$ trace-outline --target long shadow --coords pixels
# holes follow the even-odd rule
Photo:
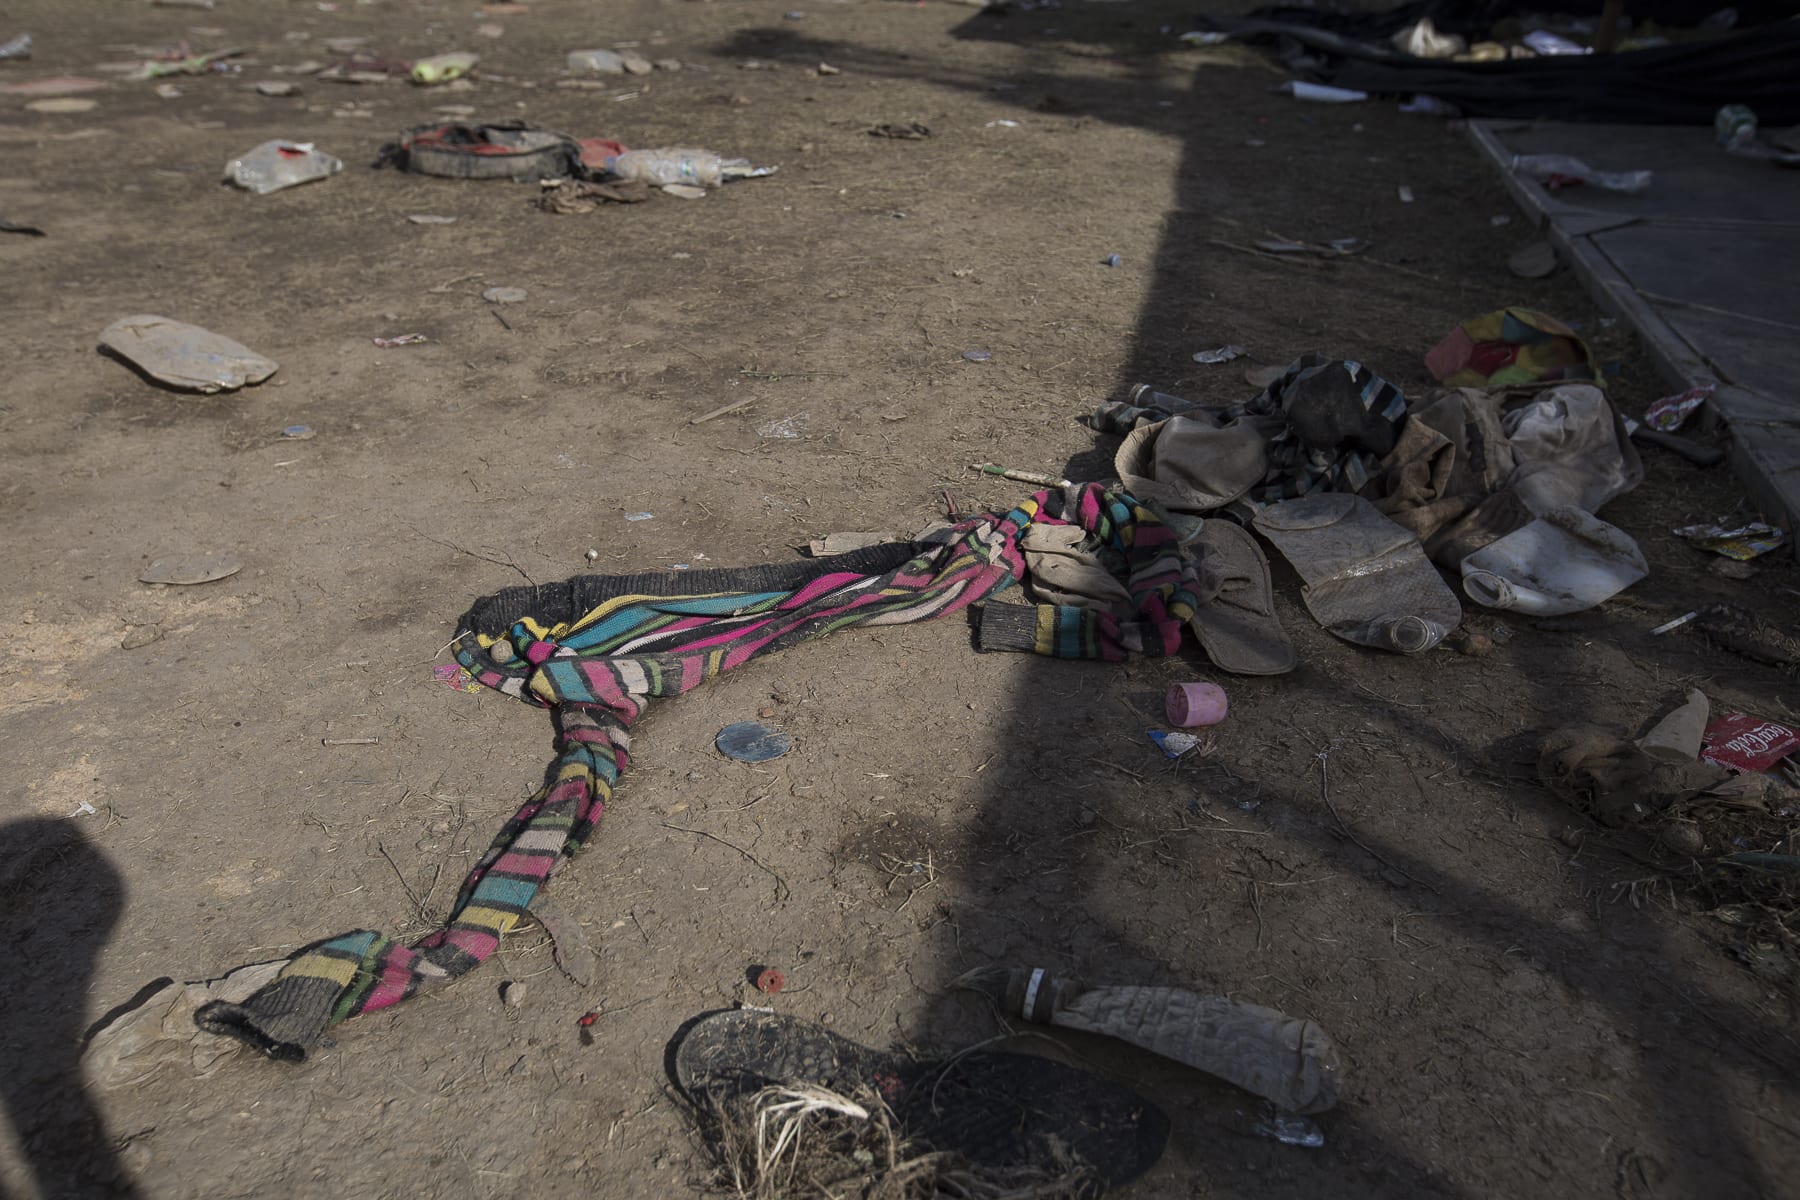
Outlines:
[[[1748,1072],[1784,1099],[1800,1095],[1800,1046],[1762,1015],[1720,998],[1704,979],[1664,972],[1661,993],[1629,968],[1611,937],[1553,926],[1516,901],[1422,856],[1413,846],[1360,829],[1352,842],[1320,797],[1306,792],[1271,793],[1274,802],[1233,818],[1314,853],[1374,894],[1390,888],[1382,873],[1398,871],[1436,894],[1435,918],[1446,930],[1505,952],[1522,949],[1571,991],[1606,1006],[1623,1034],[1644,1047],[1646,1075],[1662,1084],[1653,1101],[1674,1177],[1669,1194],[1770,1195],[1778,1192],[1735,1118],[1721,1079],[1725,1067]],[[1109,822],[1072,762],[1101,755],[1097,733],[1125,721],[1160,724],[1154,697],[1137,697],[1111,668],[1036,660],[1026,666],[1005,743],[1018,748],[997,763],[961,865],[980,891],[949,910],[962,962],[938,964],[940,986],[975,964],[1057,965],[1104,980],[1191,984],[1175,963],[1184,956],[1152,934],[1153,921],[1108,912],[1101,853],[1084,849]],[[1178,392],[1215,256],[1206,247],[1220,187],[1219,141],[1201,108],[1183,93],[1142,81],[1078,78],[1040,69],[1009,73],[1004,83],[1019,104],[1170,133],[1184,143],[1174,211],[1168,215],[1152,282],[1130,347],[1122,347],[1119,387],[1141,380]],[[1297,1159],[1283,1146],[1210,1136],[1207,1119],[1176,1122],[1189,1163],[1263,1194],[1364,1196],[1459,1195],[1489,1180],[1451,1180],[1415,1153],[1366,1128],[1353,1108],[1331,1115],[1336,1158]],[[1381,701],[1314,663],[1292,677],[1234,684],[1290,704],[1290,730],[1335,760],[1341,787],[1355,751],[1329,751],[1337,733],[1371,719],[1388,728],[1390,737],[1517,785],[1514,804],[1552,814],[1555,803],[1513,769],[1513,758],[1532,744],[1515,738],[1474,746],[1431,715]],[[994,77],[979,70],[948,68],[855,44],[807,38],[784,28],[740,32],[721,52],[816,62],[974,92],[993,92]],[[1134,14],[1147,27],[1122,31],[1116,14],[1053,12],[1060,39],[1149,46],[1144,35],[1168,9]],[[1548,677],[1526,681],[1515,701],[1546,728],[1583,718],[1583,697]],[[980,14],[955,31],[961,39],[1030,44],[1043,23]],[[1706,1013],[1730,1037],[1704,1049],[1670,1028],[1671,997]],[[1631,924],[1636,961],[1670,943],[1660,915],[1623,911],[1614,922]],[[1630,652],[1669,665],[1673,677],[1695,670],[1672,645],[1638,636]],[[1165,1073],[1148,1080],[1158,1098],[1181,1090],[1178,1074]],[[1066,468],[1073,478],[1095,478],[1092,455],[1084,452]],[[1418,674],[1434,670],[1430,656],[1396,667]],[[1380,347],[1322,347],[1376,358]],[[1074,957],[1094,945],[1105,946],[1103,962]],[[1331,1164],[1353,1158],[1362,1173],[1342,1174]],[[1116,1061],[1154,1072],[1142,1059],[1122,1054]],[[1366,651],[1349,669],[1356,674],[1377,653]],[[1627,1165],[1621,1161],[1618,1185],[1628,1196]]]
[[[124,907],[122,876],[71,820],[32,818],[0,824],[0,942],[8,967],[0,1029],[0,1096],[38,1192],[45,1198],[139,1195],[121,1165],[96,1104],[83,1085],[81,1069],[83,1022],[96,961]]]

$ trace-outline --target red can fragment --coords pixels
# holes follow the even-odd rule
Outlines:
[[[583,1028],[589,1027],[595,1023],[600,1015],[598,1011],[589,1011],[578,1019],[578,1025]]]
[[[785,976],[778,968],[768,967],[759,972],[756,978],[755,985],[759,991],[768,994],[775,994],[780,992],[785,984]]]

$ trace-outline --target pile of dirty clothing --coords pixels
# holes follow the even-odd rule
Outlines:
[[[1571,613],[1598,603],[1648,574],[1643,554],[1629,536],[1593,515],[1601,506],[1636,486],[1644,472],[1625,423],[1607,399],[1590,352],[1572,330],[1541,313],[1512,308],[1466,322],[1427,355],[1427,365],[1446,386],[1414,402],[1359,362],[1304,355],[1245,403],[1208,407],[1140,387],[1127,399],[1101,405],[1087,420],[1095,430],[1124,436],[1114,461],[1123,486],[1180,530],[1207,529],[1233,519],[1265,536],[1304,579],[1303,600],[1322,626],[1348,641],[1404,652],[1427,650],[1459,626],[1462,606],[1432,564],[1459,575],[1465,596],[1479,605],[1541,615]]]

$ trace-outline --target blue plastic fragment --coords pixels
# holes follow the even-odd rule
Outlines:
[[[792,738],[784,731],[772,728],[755,721],[745,721],[731,724],[722,729],[715,739],[715,747],[727,757],[743,762],[763,762],[782,756],[792,749]]]
[[[962,356],[965,360],[972,362],[986,362],[991,360],[993,356],[991,352],[987,350],[977,349],[972,349],[964,352]]]
[[[1104,265],[1110,268],[1116,268],[1122,265],[1122,256],[1116,253],[1110,253],[1102,261]]]

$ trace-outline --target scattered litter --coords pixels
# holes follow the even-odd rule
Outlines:
[[[1147,737],[1170,759],[1178,759],[1193,751],[1205,741],[1204,736],[1185,733],[1159,730],[1147,730]]]
[[[1728,527],[1722,523],[1702,524],[1676,528],[1673,533],[1701,549],[1710,551],[1740,562],[1747,561],[1779,548],[1787,542],[1787,534],[1778,527],[1762,522],[1750,522],[1736,527]]]
[[[991,463],[972,463],[970,468],[986,474],[1043,487],[1071,487],[1071,481],[1044,473],[1007,468]]]
[[[1292,95],[1297,99],[1315,102],[1340,104],[1365,101],[1369,99],[1369,92],[1317,84],[1303,81],[1291,81],[1277,86],[1274,91]]]
[[[157,59],[145,62],[128,76],[130,80],[139,81],[175,75],[202,75],[212,73],[235,73],[242,68],[225,61],[245,53],[242,49],[228,49],[194,55],[176,60]]]
[[[1676,762],[1690,762],[1699,757],[1710,713],[1710,704],[1704,693],[1691,688],[1685,702],[1665,716],[1636,743],[1653,758]]]
[[[1257,1123],[1254,1128],[1258,1134],[1278,1141],[1284,1144],[1318,1149],[1326,1144],[1323,1131],[1317,1123],[1308,1118],[1287,1113],[1275,1112]]]
[[[218,979],[180,984],[166,977],[143,989],[144,999],[106,1015],[89,1033],[83,1051],[82,1075],[104,1090],[138,1083],[166,1065],[186,1069],[197,1079],[215,1071],[224,1059],[243,1048],[244,1042],[197,1028],[193,1015],[202,1006],[213,1001],[241,1002],[273,980],[290,961],[285,958],[243,966]]]
[[[706,188],[688,184],[672,183],[663,185],[661,189],[665,194],[688,200],[697,200],[706,198],[709,193]]]
[[[1457,106],[1430,95],[1418,94],[1399,106],[1399,111],[1403,113],[1434,116],[1455,119],[1462,115],[1461,109]]]
[[[1231,33],[1217,31],[1190,31],[1179,36],[1178,40],[1190,46],[1205,47],[1223,44],[1231,38]]]
[[[573,180],[557,182],[545,180],[546,185],[537,202],[541,210],[561,215],[577,215],[591,212],[609,203],[638,203],[649,199],[651,189],[643,183],[624,181],[601,183]]]
[[[1644,424],[1655,430],[1663,432],[1675,432],[1683,426],[1691,414],[1711,398],[1714,391],[1714,384],[1704,384],[1675,395],[1664,397],[1652,403],[1645,412]]]
[[[984,349],[972,349],[963,352],[961,357],[965,360],[971,362],[987,362],[992,360],[993,356],[992,352]]]
[[[1585,55],[1592,53],[1591,48],[1546,30],[1534,30],[1524,34],[1521,40],[1530,49],[1543,56],[1562,56]]]
[[[1651,187],[1653,172],[1646,170],[1623,172],[1603,172],[1595,170],[1580,159],[1566,155],[1515,155],[1511,161],[1511,169],[1544,183],[1547,189],[1554,191],[1564,187],[1586,184],[1627,194],[1639,194]]]
[[[1170,723],[1180,727],[1189,728],[1215,725],[1224,720],[1228,711],[1228,696],[1218,684],[1203,681],[1171,684],[1165,696],[1165,710]]]
[[[1248,352],[1244,347],[1236,345],[1226,345],[1214,349],[1201,351],[1192,355],[1192,360],[1197,363],[1206,364],[1222,364],[1245,356]]]
[[[821,61],[816,68],[817,74],[821,76],[835,76],[842,73],[840,68],[826,62]]]
[[[278,364],[230,339],[196,326],[159,316],[142,314],[119,319],[100,332],[100,344],[154,379],[176,387],[207,393],[232,390],[267,379],[278,369]]]
[[[455,223],[459,219],[455,217],[427,214],[409,214],[407,220],[411,223],[419,225],[447,225]]]
[[[355,737],[343,738],[321,737],[320,741],[322,746],[330,747],[379,745],[382,740],[378,737],[371,736],[367,737]]]
[[[259,81],[251,85],[252,90],[261,95],[269,97],[287,97],[301,94],[301,89],[298,84],[290,81]]]
[[[1466,557],[1460,564],[1465,594],[1483,606],[1543,616],[1565,615],[1591,608],[1647,576],[1649,568],[1640,548],[1628,535],[1580,508],[1566,506],[1550,509],[1529,523]]]
[[[810,554],[816,558],[840,554],[901,540],[897,535],[890,532],[841,532],[810,540],[808,547]]]
[[[26,104],[26,108],[31,111],[48,114],[73,114],[89,112],[97,107],[97,101],[89,98],[71,97],[56,97],[44,99],[34,100]]]
[[[0,84],[0,94],[40,97],[71,95],[104,89],[108,86],[106,82],[89,78],[64,76]]]
[[[764,762],[781,756],[792,750],[793,740],[786,732],[772,728],[756,721],[743,721],[726,726],[716,737],[715,746],[723,755],[741,762]]]
[[[1459,625],[1463,614],[1455,596],[1426,557],[1417,535],[1386,517],[1368,499],[1345,492],[1319,491],[1262,508],[1255,518],[1255,530],[1273,543],[1303,580],[1302,601],[1322,627],[1347,641],[1409,655],[1431,649]],[[1360,400],[1351,397],[1347,406],[1360,407]],[[1289,405],[1299,408],[1297,392]]]
[[[593,74],[619,75],[625,73],[624,57],[612,51],[601,49],[572,51],[567,55],[566,62],[568,70]]]
[[[653,519],[653,513],[647,511],[637,512],[624,514],[624,519],[629,522],[639,522]]]
[[[1554,248],[1548,240],[1539,239],[1529,243],[1512,253],[1508,259],[1508,269],[1516,277],[1532,279],[1544,278],[1554,273],[1560,265]]]
[[[227,181],[261,196],[292,186],[326,178],[343,170],[342,161],[317,149],[313,144],[273,140],[261,144],[249,152],[228,162],[223,174]]]
[[[790,416],[765,422],[755,427],[755,432],[759,437],[767,439],[797,439],[803,436],[809,424],[810,416],[809,412],[801,412]]]
[[[867,131],[870,136],[901,140],[921,140],[932,136],[929,126],[916,122],[906,123],[885,123],[872,127]]]
[[[1800,748],[1800,734],[1787,726],[1732,712],[1708,724],[1704,736],[1704,748],[1700,754],[1701,761],[1739,772],[1765,772]]]
[[[315,435],[315,431],[309,426],[302,424],[295,424],[284,428],[279,435],[285,440],[311,440]]]
[[[490,304],[505,305],[524,303],[528,297],[528,291],[522,288],[497,286],[485,289],[482,294],[482,299]]]
[[[401,133],[399,140],[380,149],[379,162],[408,172],[456,179],[504,179],[522,182],[567,178],[580,173],[590,146],[564,134],[540,128],[528,122],[517,120],[487,124],[443,123],[416,126]],[[592,148],[596,155],[608,157],[621,153],[624,148],[615,142],[595,138]]]
[[[1021,127],[1021,122],[1011,119],[997,119],[986,123],[985,127],[1016,128]]]
[[[11,59],[20,59],[30,57],[32,49],[32,34],[24,33],[0,44],[0,60]]]
[[[1415,199],[1414,193],[1409,186],[1402,185],[1397,188],[1397,193],[1399,201],[1403,203],[1413,203]]]
[[[475,67],[480,59],[476,54],[465,52],[453,52],[420,59],[413,63],[410,74],[412,81],[420,85],[430,86],[448,82],[461,78]]]
[[[1115,1038],[1232,1083],[1269,1101],[1285,1114],[1324,1111],[1334,1107],[1339,1098],[1341,1065],[1334,1039],[1317,1023],[1259,1005],[1219,995],[1203,995],[1182,988],[1129,985],[1092,986],[1042,969],[989,967],[969,972],[955,981],[958,987],[987,994],[1005,1016]]]
[[[627,150],[604,162],[604,169],[613,178],[661,187],[673,184],[706,187],[717,187],[735,180],[773,175],[778,167],[755,167],[745,158],[727,159],[712,151],[682,148]]]
[[[0,218],[0,232],[21,234],[29,236],[42,237],[47,236],[43,230],[37,227],[13,222]]]
[[[473,675],[459,664],[436,664],[432,671],[433,678],[453,690],[461,693],[474,694],[482,692],[486,688]]]
[[[237,574],[242,568],[242,561],[230,553],[206,553],[202,552],[167,556],[155,559],[144,568],[138,577],[141,583],[188,586],[216,581]]]
[[[372,339],[373,345],[379,348],[394,348],[430,342],[429,336],[421,333],[410,333],[391,337],[376,337]]]
[[[120,647],[124,650],[132,650],[142,648],[162,639],[166,633],[158,624],[136,625],[128,631],[121,640]]]
[[[778,994],[785,985],[785,976],[779,969],[771,967],[765,967],[756,973],[755,984],[758,991],[767,994]]]

